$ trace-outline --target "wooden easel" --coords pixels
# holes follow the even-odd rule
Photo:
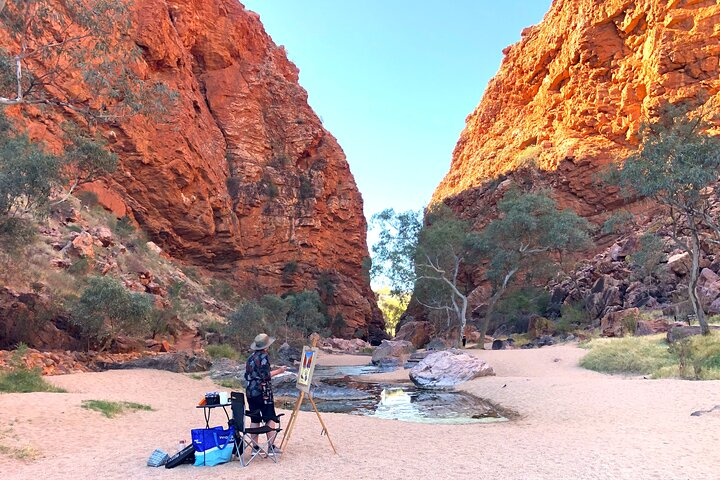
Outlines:
[[[286,428],[279,448],[284,451],[289,440],[293,429],[295,426],[301,406],[305,397],[305,392],[301,390]],[[327,438],[335,455],[337,453],[326,426],[314,401],[312,395],[312,393],[308,392],[307,396],[317,416],[322,427],[321,433],[328,437]],[[312,343],[312,347],[317,347],[319,336],[314,335],[311,337]]]

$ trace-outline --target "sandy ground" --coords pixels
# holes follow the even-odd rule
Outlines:
[[[455,426],[415,424],[340,414],[323,414],[339,454],[334,456],[313,413],[302,413],[291,441],[279,464],[262,459],[244,468],[237,462],[210,468],[182,466],[172,470],[145,467],[149,455],[156,447],[172,450],[180,438],[189,439],[189,431],[204,424],[201,411],[193,407],[205,392],[217,389],[209,380],[196,380],[187,375],[148,370],[77,374],[50,378],[51,382],[70,391],[66,393],[0,394],[0,445],[12,445],[14,440],[30,447],[40,454],[36,460],[18,460],[10,454],[0,454],[0,476],[4,479],[216,479],[435,479],[720,479],[720,415],[716,413],[692,418],[689,413],[720,405],[720,383],[614,377],[583,370],[575,366],[585,351],[572,346],[558,346],[532,350],[498,351],[468,351],[490,362],[498,376],[479,379],[463,385],[466,390],[518,411],[522,416],[512,422]],[[128,413],[110,420],[79,406],[84,399],[124,400],[151,404],[156,411]],[[325,356],[322,363],[367,363],[369,357]],[[386,379],[404,376],[408,371],[379,375]],[[221,425],[221,411],[213,417]]]

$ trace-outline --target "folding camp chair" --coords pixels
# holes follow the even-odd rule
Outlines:
[[[236,452],[243,466],[247,466],[254,459],[259,456],[272,459],[274,463],[277,463],[280,455],[280,451],[274,447],[273,442],[281,430],[279,417],[284,414],[279,414],[276,419],[277,427],[272,428],[267,425],[263,425],[258,427],[246,427],[244,418],[260,412],[250,412],[245,409],[245,395],[241,392],[231,392],[231,408],[233,416],[229,424],[235,427],[235,438]],[[266,435],[265,442],[260,441],[260,435]],[[276,432],[274,436],[268,435],[272,432]],[[253,439],[254,435],[258,440]],[[271,441],[268,437],[273,437]]]

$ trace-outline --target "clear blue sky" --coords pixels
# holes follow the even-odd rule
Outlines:
[[[499,69],[503,47],[519,41],[522,28],[541,21],[552,0],[453,0],[446,2],[414,0],[244,0],[245,7],[259,13],[266,30],[277,44],[284,45],[290,58],[300,69],[300,83],[308,92],[311,105],[343,148],[365,203],[366,217],[389,207],[399,210],[418,209],[426,205],[433,191],[448,170],[453,149],[464,126],[465,118],[479,103],[487,83]]]

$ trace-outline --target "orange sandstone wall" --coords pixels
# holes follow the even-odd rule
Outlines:
[[[258,16],[234,0],[138,0],[134,3],[135,21],[131,38],[144,52],[138,68],[147,80],[162,80],[180,95],[167,124],[152,118],[122,120],[101,130],[121,159],[120,169],[109,179],[90,186],[117,215],[131,214],[154,241],[174,256],[211,270],[226,272],[250,293],[275,292],[316,288],[318,281],[333,287],[324,289],[331,314],[341,314],[348,325],[344,334],[351,335],[355,329],[381,331],[384,325],[362,266],[368,256],[363,203],[343,151],[307,103],[307,92],[298,84],[298,69],[265,32]],[[33,136],[58,144],[61,116],[26,109],[25,117]],[[62,87],[69,89],[83,88],[69,79]]]
[[[470,114],[453,154],[451,169],[434,192],[433,202],[446,201],[458,208],[472,203],[473,191],[487,180],[512,171],[529,160],[536,159],[541,169],[554,172],[549,177],[562,204],[572,207],[585,216],[600,214],[617,204],[617,198],[592,188],[592,176],[598,167],[627,156],[638,145],[637,133],[643,119],[649,118],[662,100],[674,101],[707,96],[709,109],[719,108],[720,4],[713,0],[555,0],[542,22],[523,31],[521,41],[505,49],[505,57],[498,73],[490,82],[478,107]]]

